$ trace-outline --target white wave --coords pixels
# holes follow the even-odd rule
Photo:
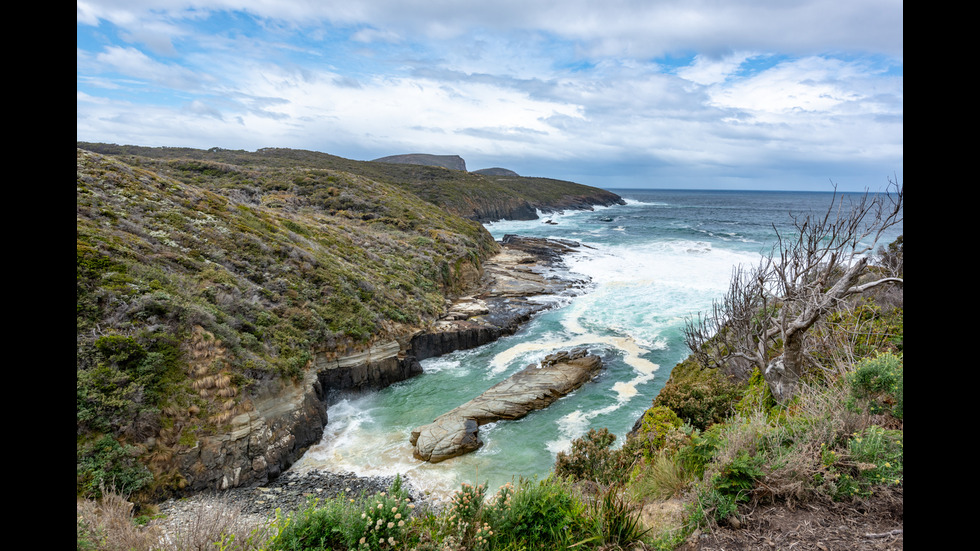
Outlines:
[[[634,207],[638,206],[642,207],[651,206],[669,206],[669,204],[665,202],[659,201],[643,201],[633,198],[623,198],[626,204],[625,206],[629,206]]]
[[[437,373],[446,370],[451,370],[460,367],[461,363],[458,356],[446,356],[433,357],[421,361],[421,365],[423,366],[423,371],[427,373]]]

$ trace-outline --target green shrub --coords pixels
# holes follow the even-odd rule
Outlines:
[[[322,502],[312,499],[306,508],[292,515],[282,516],[277,514],[276,533],[271,539],[269,548],[279,551],[297,551],[343,549],[389,549],[402,546],[405,540],[411,508],[407,494],[401,487],[401,477],[397,477],[390,490],[370,497],[348,498],[342,496]]]
[[[652,460],[666,444],[669,436],[683,425],[682,421],[674,411],[664,406],[655,406],[648,409],[641,418],[640,425],[636,433],[630,437],[626,447],[626,453],[632,453],[641,452],[645,459]]]
[[[748,414],[754,411],[771,411],[778,405],[761,371],[757,368],[753,368],[752,373],[745,387],[741,398],[735,407],[736,411],[742,414]]]
[[[107,434],[88,445],[80,446],[77,451],[77,483],[76,488],[78,497],[95,498],[101,497],[104,489],[109,489],[127,496],[137,492],[146,487],[153,477],[149,470],[136,459],[137,451],[133,446],[124,446]]]
[[[689,444],[678,451],[678,458],[686,471],[695,477],[701,477],[713,459],[721,443],[720,431],[724,428],[721,424],[717,424],[705,431],[691,430],[691,439]]]
[[[662,449],[651,458],[645,460],[635,466],[631,474],[629,485],[630,491],[636,500],[641,500],[650,497],[661,500],[667,499],[682,493],[690,480],[676,452]]]
[[[859,401],[866,402],[870,413],[877,413],[888,412],[900,419],[903,418],[903,357],[887,351],[878,354],[874,357],[863,360],[856,364],[855,369],[848,377],[852,397]]]
[[[711,481],[713,488],[723,495],[728,497],[735,501],[748,501],[749,496],[756,483],[764,474],[762,459],[757,455],[752,455],[745,451],[741,451],[733,459],[723,466],[720,472],[713,477]]]
[[[667,383],[654,400],[654,405],[667,407],[675,412],[680,419],[694,427],[703,430],[715,423],[721,422],[731,414],[735,404],[740,398],[739,386],[718,370],[704,367],[692,357],[675,366]]]
[[[603,494],[601,498],[593,501],[588,508],[589,527],[595,540],[601,545],[628,546],[637,543],[648,530],[642,528],[635,506],[620,494],[616,486],[610,486]]]
[[[820,460],[826,471],[816,477],[816,481],[825,493],[836,500],[845,500],[857,496],[869,496],[875,485],[899,485],[903,483],[904,456],[902,443],[903,435],[902,431],[895,431],[872,425],[862,431],[852,434],[841,448],[822,447]]]
[[[80,368],[76,372],[76,407],[78,435],[97,433],[127,434],[134,441],[141,441],[152,434],[158,427],[161,407],[166,398],[174,394],[176,386],[183,376],[181,355],[175,338],[166,334],[151,333],[137,338],[114,335],[100,337],[94,343],[91,354],[81,353],[79,359]]]
[[[581,523],[585,513],[584,506],[573,494],[571,488],[559,478],[550,477],[537,482],[523,478],[511,499],[511,505],[504,510],[496,520],[498,525],[493,527],[495,547],[506,549],[511,548],[540,549],[545,548],[561,548],[569,545],[581,536]]]
[[[839,329],[841,334],[836,339],[832,338],[829,342],[829,350],[825,347],[815,347],[814,356],[820,362],[829,363],[842,347],[847,349],[848,354],[858,358],[872,355],[883,349],[892,349],[902,352],[904,336],[904,314],[902,306],[888,306],[880,304],[873,296],[858,300],[851,307],[838,309],[828,315],[825,326],[814,334],[828,336]],[[883,287],[879,292],[884,293],[890,287]]]
[[[487,486],[483,484],[472,485],[465,483],[453,495],[446,513],[446,520],[450,529],[464,541],[470,541],[478,537],[480,542],[487,537],[483,533],[483,527],[480,522]],[[479,530],[480,534],[475,533]]]
[[[697,493],[698,522],[719,522],[734,516],[738,508],[738,503],[734,495],[727,494],[709,485]]]
[[[853,436],[848,443],[848,451],[851,459],[858,464],[859,478],[868,486],[879,484],[894,485],[901,484],[903,480],[904,457],[903,448],[903,432],[885,429],[878,426],[870,426],[861,433]]]
[[[627,450],[625,454],[611,448],[617,437],[605,428],[597,430],[592,429],[584,436],[574,440],[568,453],[563,451],[557,454],[554,470],[556,475],[573,480],[588,480],[603,484],[607,484],[621,480],[629,472],[633,459]]]

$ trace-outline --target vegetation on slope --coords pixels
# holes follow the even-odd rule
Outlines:
[[[482,263],[498,246],[478,223],[456,217],[398,187],[334,169],[313,168],[292,162],[231,164],[180,157],[154,159],[129,156],[127,162],[79,149],[77,153],[77,425],[78,493],[97,496],[102,482],[113,482],[129,493],[180,486],[181,475],[169,469],[174,450],[193,445],[199,436],[218,431],[234,415],[248,409],[248,393],[301,373],[317,348],[342,354],[425,325],[441,313],[447,296],[462,290]]]
[[[594,204],[610,205],[622,200],[617,195],[598,188],[561,180],[513,176],[490,176],[433,166],[352,160],[314,151],[275,148],[265,148],[252,152],[214,148],[207,150],[168,147],[156,148],[78,142],[78,147],[95,152],[114,155],[134,164],[153,163],[157,171],[166,171],[157,161],[171,161],[182,163],[191,160],[201,162],[201,171],[221,171],[221,166],[230,165],[244,169],[258,167],[341,171],[402,188],[459,216],[486,221],[495,220],[494,214],[504,215],[512,209],[525,205],[546,211],[582,207]]]
[[[624,491],[640,505],[678,501],[685,504],[684,513],[652,526],[651,545],[671,550],[695,530],[725,525],[739,526],[742,508],[765,503],[793,504],[868,498],[879,487],[904,485],[903,301],[901,287],[884,287],[866,296],[840,303],[812,329],[809,344],[813,368],[806,373],[797,395],[786,404],[779,404],[759,370],[753,367],[746,378],[741,366],[704,365],[695,353],[674,368],[669,381],[619,450],[612,447],[613,438],[598,430],[575,442],[570,452],[558,456],[555,473],[577,480],[595,483],[629,479]],[[886,269],[901,274],[903,251],[901,238],[880,253],[875,271]]]

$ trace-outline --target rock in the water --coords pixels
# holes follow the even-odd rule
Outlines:
[[[568,352],[560,352],[549,356],[538,366],[533,364],[495,385],[473,400],[437,418],[434,422],[413,430],[410,440],[414,447],[413,455],[419,459],[435,463],[476,450],[482,445],[478,435],[478,426],[496,421],[519,419],[534,410],[543,409],[562,396],[566,395],[594,377],[602,366],[601,359],[581,347]]]

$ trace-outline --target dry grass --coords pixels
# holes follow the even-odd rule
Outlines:
[[[267,525],[257,524],[255,520],[243,514],[241,510],[223,499],[214,499],[200,504],[192,513],[179,521],[169,522],[167,549],[175,551],[191,551],[217,549],[216,542],[222,542],[224,550],[246,550],[259,548],[269,535]]]
[[[98,501],[78,499],[76,506],[77,546],[79,550],[121,551],[158,549],[163,532],[159,526],[139,526],[134,523],[132,515],[133,504],[118,494],[104,490],[102,499]]]
[[[629,490],[634,500],[638,502],[643,502],[650,498],[661,500],[679,496],[684,493],[690,480],[679,461],[671,453],[661,449],[651,460],[643,460],[634,471],[633,477],[629,485]]]
[[[269,537],[268,526],[242,513],[241,509],[222,499],[215,499],[197,503],[194,509],[175,514],[169,518],[155,518],[142,526],[133,521],[133,504],[119,494],[106,490],[101,501],[77,499],[77,537],[79,550],[120,551],[199,551],[219,549],[218,542],[222,544],[221,549],[246,551],[259,548]]]
[[[821,386],[801,385],[798,390],[799,400],[799,412],[802,417],[815,420],[821,425],[823,441],[829,445],[843,435],[847,435],[862,431],[873,423],[873,418],[865,411],[853,411],[847,405],[849,397],[849,390],[844,383],[843,375]]]
[[[759,459],[764,474],[756,483],[752,498],[757,501],[783,501],[791,504],[812,498],[822,490],[813,481],[829,476],[827,467],[823,462],[823,453],[840,447],[850,435],[862,431],[873,422],[867,413],[856,412],[847,407],[848,391],[844,385],[830,380],[819,386],[800,385],[797,400],[786,418],[774,417],[761,410],[745,411],[733,417],[726,423],[719,447],[705,473],[704,480],[711,480],[713,476],[743,453]]]

